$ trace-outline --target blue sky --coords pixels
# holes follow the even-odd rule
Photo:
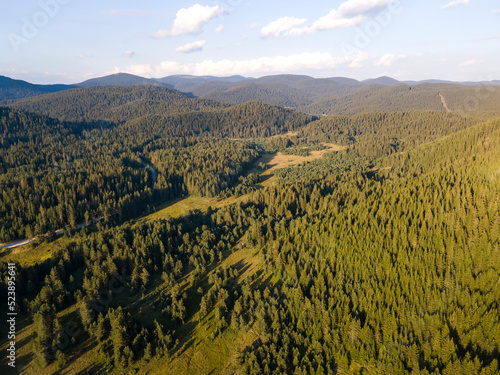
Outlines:
[[[0,6],[0,74],[37,83],[75,83],[90,78],[120,72],[126,72],[156,78],[174,74],[214,75],[223,76],[237,74],[252,77],[281,73],[306,74],[316,77],[344,76],[359,79],[371,78],[386,75],[403,80],[435,78],[462,81],[478,81],[500,79],[500,2],[491,0],[315,0],[311,1],[261,0],[174,1],[162,0],[24,0],[15,2],[3,2]]]

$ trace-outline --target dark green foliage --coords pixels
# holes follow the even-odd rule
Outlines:
[[[458,115],[432,111],[416,111],[414,112],[399,112],[383,113],[379,112],[357,115],[351,117],[341,116],[333,116],[323,117],[298,131],[297,137],[324,142],[329,142],[344,145],[351,145],[362,155],[376,157],[400,151],[405,148],[412,148],[418,145],[461,130],[478,122]]]
[[[143,207],[162,200],[175,198],[187,194],[214,196],[233,184],[259,154],[258,149],[247,143],[217,139],[211,137],[258,137],[292,131],[312,121],[313,117],[258,103],[248,103],[216,112],[194,112],[159,116],[153,115],[133,119],[122,124],[112,125],[95,122],[87,124],[64,122],[49,118],[5,108],[0,108],[0,120],[2,124],[0,159],[0,184],[3,194],[0,198],[0,240],[7,241],[19,238],[38,236],[66,227],[73,228],[77,225],[100,217],[121,221],[138,215]],[[65,110],[78,111],[73,116],[93,117],[93,114],[85,115],[65,101],[68,97],[95,111],[99,111],[100,106],[86,101],[102,100],[101,105],[108,99],[107,110],[113,112],[109,95],[122,103],[134,104],[134,95],[143,95],[149,98],[144,108],[165,111],[182,111],[183,105],[187,105],[191,111],[196,105],[213,110],[209,102],[198,101],[171,90],[145,86],[141,88],[111,88],[76,90],[79,95],[75,97],[73,91],[63,92],[60,116],[64,117]],[[144,167],[144,159],[150,160],[157,173],[157,182],[154,187],[150,171]],[[42,97],[36,99],[48,105],[53,103]],[[84,90],[102,90],[92,96]],[[153,99],[162,104],[158,108],[149,102]],[[124,90],[126,95],[117,97],[119,90]],[[141,108],[132,117],[142,115]],[[98,112],[96,119],[107,114]],[[119,120],[112,116],[105,120]],[[166,101],[169,94],[174,100]],[[210,137],[192,138],[199,135]],[[52,110],[57,112],[57,105]]]
[[[193,98],[174,90],[163,87],[141,85],[143,86],[113,86],[82,88],[41,96],[16,103],[16,107],[65,120],[78,121],[99,121],[117,124],[125,123],[130,132],[151,132],[164,136],[180,136],[209,135],[221,137],[243,138],[268,136],[294,130],[316,118],[286,109],[257,102],[250,102],[227,108],[227,105],[212,101]]]
[[[2,194],[0,198],[0,241],[6,241],[19,238],[38,236],[62,228],[68,225],[73,228],[77,225],[99,217],[115,215],[124,218],[137,214],[141,201],[151,199],[152,175],[142,166],[140,158],[125,145],[117,140],[108,138],[113,129],[103,129],[98,126],[63,122],[45,117],[0,107],[0,121],[1,125],[0,140],[2,147],[0,151],[0,186]]]
[[[108,171],[133,192],[142,187],[151,202],[190,193],[204,196],[249,194],[246,200],[205,212],[193,211],[178,219],[126,223],[76,235],[44,263],[18,267],[19,297],[35,322],[37,352],[52,347],[61,329],[55,314],[76,303],[80,310],[76,320],[83,333],[74,340],[81,349],[89,336],[103,365],[125,373],[146,362],[176,360],[191,345],[198,345],[192,336],[196,323],[211,327],[204,340],[215,342],[220,335],[253,333],[254,342],[239,352],[234,368],[246,374],[367,374],[498,374],[500,355],[500,289],[498,283],[500,267],[500,120],[473,125],[476,120],[439,111],[375,113],[346,117],[328,117],[304,126],[314,118],[254,102],[208,112],[190,111],[184,114],[158,114],[117,123],[109,127],[93,124],[80,125],[4,109],[2,163],[15,184],[2,186],[18,200],[16,211],[36,198],[23,194],[23,178],[40,171],[40,181],[56,186],[55,180],[44,180],[55,162],[61,165],[82,155],[82,173],[89,168],[99,181]],[[326,147],[322,142],[347,144],[349,150],[326,153],[321,159],[277,172],[276,184],[259,190],[257,174],[245,174],[265,147],[296,153]],[[226,259],[234,251],[249,249],[259,256],[249,277],[247,264],[227,265]],[[260,146],[247,140],[220,139],[228,136],[239,138],[280,134],[294,130],[297,135],[274,138]],[[1,263],[0,299],[5,301],[7,264]],[[153,165],[159,175],[154,190],[143,162]],[[50,358],[40,357],[42,365],[55,358],[59,367],[67,361],[63,349]],[[78,184],[65,176],[69,198],[78,197]],[[101,199],[114,202],[116,196],[104,189]],[[132,206],[136,195],[124,204],[123,219]],[[12,230],[23,225],[11,223],[13,216],[2,225]],[[87,146],[99,156],[80,154]],[[47,187],[40,200],[53,191]],[[90,166],[103,161],[103,168]],[[134,185],[135,169],[140,177]],[[61,147],[52,149],[49,140]]]
[[[79,88],[51,94],[44,95],[16,102],[15,107],[29,111],[34,112],[69,121],[86,121],[97,120],[118,123],[148,115],[154,113],[158,114],[210,110],[227,107],[226,105],[211,101],[195,99],[175,90],[159,86],[139,85],[141,86],[110,86]]]
[[[2,76],[0,76],[0,104],[8,104],[15,101],[15,100],[39,95],[49,93],[75,88],[76,86],[59,84],[47,85],[42,85],[32,84],[21,80],[17,80]]]

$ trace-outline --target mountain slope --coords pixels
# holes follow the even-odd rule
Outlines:
[[[362,83],[367,84],[376,84],[384,86],[397,86],[402,84],[402,82],[396,80],[390,77],[384,76],[373,79],[369,79],[362,81]]]
[[[242,76],[236,75],[227,77],[205,76],[181,75],[173,75],[166,77],[155,79],[155,81],[184,92],[191,92],[193,88],[207,83],[222,84],[222,83],[230,85],[230,84],[245,81],[250,81],[254,78],[246,78]]]
[[[74,85],[80,87],[108,86],[122,86],[145,85],[161,85],[157,80],[149,79],[134,75],[125,73],[119,73],[111,75],[90,79],[85,81]]]
[[[14,104],[15,107],[33,112],[41,113],[57,118],[76,121],[89,120],[103,120],[115,122],[121,122],[154,113],[172,113],[204,110],[208,111],[229,106],[227,105],[208,100],[193,98],[176,90],[160,86],[141,85],[137,86],[100,86],[74,89],[52,94],[44,95],[20,101]]]
[[[45,114],[59,119],[75,121],[105,121],[117,124],[125,123],[137,132],[151,135],[152,134],[176,136],[192,136],[204,134],[213,136],[239,138],[269,136],[295,130],[316,119],[316,117],[275,106],[258,102],[248,102],[235,106],[204,99],[193,98],[179,91],[164,87],[142,85],[140,86],[111,86],[80,88],[24,100],[16,103],[15,107],[33,112]]]
[[[367,86],[355,92],[342,96],[337,96],[305,106],[300,107],[301,110],[310,113],[318,113],[330,115],[353,115],[359,113],[380,111],[425,110],[444,111],[439,92],[439,88],[427,83],[428,87],[419,85],[415,86],[402,85],[396,86],[385,86],[373,85]]]
[[[73,85],[38,85],[29,83],[25,81],[12,79],[4,76],[0,76],[0,104],[8,104],[18,99],[36,96],[42,94],[62,91],[76,87]]]
[[[317,79],[307,76],[285,75],[263,77],[252,81],[235,83],[231,84],[227,83],[223,84],[212,82],[192,87],[191,92],[196,96],[234,104],[242,103],[246,101],[255,100],[287,107],[297,108],[311,104],[319,100],[323,100],[329,97],[348,94],[363,87],[362,84],[354,80],[338,78]]]

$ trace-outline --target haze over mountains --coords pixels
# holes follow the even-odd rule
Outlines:
[[[214,100],[230,104],[239,104],[249,101],[257,101],[291,108],[316,115],[331,114],[347,115],[376,110],[398,110],[402,109],[413,110],[423,109],[444,110],[441,94],[444,94],[445,101],[452,100],[447,105],[449,110],[459,110],[475,105],[474,109],[495,110],[500,97],[497,87],[500,81],[482,82],[454,82],[435,80],[413,81],[402,82],[389,77],[382,77],[360,81],[344,77],[318,78],[302,75],[275,75],[258,78],[247,78],[240,76],[221,77],[209,76],[174,75],[157,79],[151,79],[124,73],[119,73],[69,85],[36,85],[23,81],[0,77],[0,104],[10,104],[20,99],[77,88],[104,86],[122,86],[151,85],[171,88],[195,97]],[[474,98],[479,91],[483,92],[481,102],[476,105]]]

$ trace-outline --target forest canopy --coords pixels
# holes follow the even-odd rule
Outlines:
[[[498,374],[500,357],[500,119],[483,120],[492,112],[469,116],[432,107],[383,111],[318,117],[255,101],[232,105],[197,99],[161,86],[79,88],[24,100],[11,107],[0,107],[0,242],[38,236],[38,240],[19,251],[0,249],[0,301],[7,301],[9,261],[17,265],[17,308],[22,319],[18,352],[25,368],[45,374],[67,371],[124,373],[359,374]],[[176,218],[162,213],[164,209],[186,198],[207,202],[203,209],[188,208]],[[277,169],[273,162],[277,155],[303,161]],[[75,226],[103,217],[102,221],[76,231]],[[44,236],[65,227],[65,237]]]

